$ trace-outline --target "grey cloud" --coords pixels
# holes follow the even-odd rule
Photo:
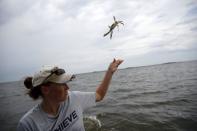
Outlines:
[[[57,5],[56,4],[56,8],[60,10],[64,15],[65,20],[66,19],[69,18],[76,19],[76,17],[80,14],[82,9],[90,4],[92,1],[86,0],[73,0],[71,1],[67,0],[62,3]],[[44,4],[43,2],[43,6],[46,6],[46,2],[47,4],[46,0]]]
[[[196,4],[195,4],[191,7],[190,8],[187,13],[186,16],[196,16],[197,12],[197,1]]]
[[[187,18],[185,19],[184,20],[177,23],[175,24],[178,25],[182,25],[186,24],[195,23],[197,22],[197,18],[194,18],[190,19]]]
[[[176,25],[188,24],[192,23],[196,23],[197,21],[197,14],[196,16],[197,12],[197,2],[192,2],[192,3],[187,5],[188,8],[187,11],[184,15],[184,17],[183,21],[178,22]]]
[[[1,0],[0,3],[0,25],[4,24],[10,21],[16,17],[17,17],[25,13],[35,2],[36,1],[28,0],[15,0],[17,1],[13,0],[15,1],[5,0]]]
[[[181,50],[190,51],[190,48],[196,47],[195,43],[197,36],[195,39],[196,21],[196,14],[190,13],[194,17],[189,17],[184,14],[191,9],[192,5],[185,5],[189,2],[172,0],[166,1],[167,0],[161,1],[154,0],[150,1],[142,0],[123,1],[125,2],[111,0],[107,1],[93,0],[95,1],[73,0],[72,1],[66,0],[49,0],[15,0],[14,2],[10,0],[2,0],[0,7],[1,26],[0,31],[1,46],[0,57],[2,63],[0,66],[0,73],[7,77],[4,79],[0,77],[0,81],[18,79],[20,75],[31,73],[43,65],[48,64],[60,64],[65,66],[72,65],[70,69],[71,71],[82,72],[96,70],[103,70],[105,65],[102,63],[107,63],[114,57],[123,57],[128,63],[127,67],[132,65],[131,60],[136,60],[139,55],[141,60],[135,65],[147,64],[146,56],[147,54],[151,60],[151,55],[165,56],[165,53],[169,51],[179,52],[181,55]],[[115,30],[112,40],[107,37],[103,37],[103,35],[113,21],[113,15],[115,15],[118,20],[122,20],[125,22],[125,26],[120,26],[120,31]],[[160,61],[158,56],[153,62]],[[165,46],[167,46],[175,50],[170,50]],[[84,62],[90,66],[83,65]],[[9,76],[10,72],[14,76]],[[186,25],[190,23],[190,27]],[[185,48],[178,48],[177,46]]]
[[[190,31],[194,31],[197,32],[197,26],[189,29],[192,30]]]

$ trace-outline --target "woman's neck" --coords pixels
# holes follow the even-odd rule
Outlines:
[[[56,116],[57,115],[60,104],[61,103],[57,103],[46,100],[43,100],[41,104],[41,106],[44,112],[45,112],[51,115]]]

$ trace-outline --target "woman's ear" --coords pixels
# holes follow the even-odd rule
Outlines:
[[[41,85],[41,90],[43,95],[48,95],[50,90],[49,87],[50,86],[47,86],[43,85],[42,87]]]

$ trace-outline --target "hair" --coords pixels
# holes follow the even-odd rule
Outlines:
[[[24,80],[24,84],[27,89],[29,89],[27,93],[32,99],[36,100],[40,97],[42,96],[41,87],[42,86],[39,86],[33,87],[32,80],[34,78],[30,77],[28,77]]]

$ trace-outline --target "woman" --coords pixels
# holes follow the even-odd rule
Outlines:
[[[42,102],[34,107],[23,116],[19,122],[17,127],[17,131],[84,131],[83,118],[83,111],[90,107],[95,106],[95,102],[101,101],[104,97],[107,91],[113,74],[117,69],[119,65],[124,61],[122,60],[115,60],[110,64],[108,69],[101,84],[97,87],[96,92],[90,92],[68,91],[69,89],[67,83],[76,77],[72,75],[67,75],[64,70],[57,67],[54,67],[50,69],[44,69],[37,73],[33,77],[29,77],[24,81],[24,85],[29,89],[30,89],[28,93],[30,97],[36,100],[40,97],[42,98]]]

